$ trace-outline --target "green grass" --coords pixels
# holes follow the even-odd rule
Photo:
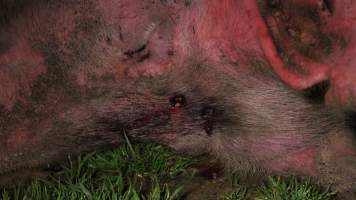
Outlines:
[[[224,200],[244,200],[248,199],[248,197],[247,190],[245,188],[239,187],[233,191],[229,192],[227,192],[224,196]]]
[[[301,181],[295,178],[290,178],[286,180],[280,177],[268,177],[267,181],[265,185],[259,188],[259,196],[254,200],[331,200],[336,194],[328,189],[322,189],[318,186],[311,183],[309,180]]]
[[[234,184],[235,190],[225,193],[223,200],[251,200],[249,199],[258,200],[331,200],[335,197],[336,193],[328,189],[322,189],[319,185],[312,184],[310,180],[306,180],[302,181],[294,177],[287,178],[277,177],[268,177],[264,184],[258,187],[255,195],[251,195],[247,189],[239,183],[238,183],[237,179],[233,180]]]
[[[181,178],[192,181],[186,177],[192,177],[191,171],[193,162],[198,162],[193,158],[176,154],[159,145],[138,143],[132,144],[128,143],[114,150],[104,152],[87,154],[74,159],[69,159],[69,164],[57,175],[44,180],[40,179],[35,180],[27,186],[19,186],[11,189],[0,189],[0,200],[178,200],[183,199],[184,192],[193,189],[177,184],[172,184],[173,180]],[[228,200],[332,200],[334,193],[327,189],[322,189],[318,186],[313,184],[309,181],[301,181],[295,178],[268,177],[264,184],[253,188],[249,188],[240,181],[239,176],[235,175],[224,176],[224,181],[227,186],[217,199]],[[201,185],[207,180],[198,179]],[[203,194],[201,194],[201,199],[205,199]],[[212,187],[219,187],[213,184]]]
[[[230,191],[225,193],[223,197],[223,200],[245,200],[249,198],[249,196],[247,188],[243,186],[238,175],[234,173],[233,173],[226,177],[226,179],[233,190]]]
[[[97,153],[93,153],[78,157],[75,161],[70,158],[69,166],[65,168],[59,177],[52,177],[47,180],[36,180],[26,187],[19,187],[9,190],[3,189],[1,193],[0,199],[7,200],[39,199],[72,200],[90,199],[97,200],[170,200],[178,199],[181,189],[180,187],[172,189],[165,182],[165,180],[174,178],[183,173],[187,173],[186,169],[192,162],[191,158],[174,154],[161,146],[152,144],[132,144],[129,143],[115,150],[96,154]]]

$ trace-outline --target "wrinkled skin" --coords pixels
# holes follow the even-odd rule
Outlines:
[[[354,62],[356,50],[356,3],[348,0],[329,1],[309,0],[263,1],[237,0],[116,0],[20,1],[15,3],[9,0],[1,2],[0,57],[0,173],[4,174],[25,168],[49,166],[62,161],[70,154],[75,155],[83,152],[112,147],[124,142],[123,133],[133,140],[156,142],[185,153],[196,154],[210,153],[234,170],[255,173],[304,175],[314,177],[340,191],[341,198],[351,199],[356,188],[356,148],[352,117],[348,114],[356,109],[356,71]]]

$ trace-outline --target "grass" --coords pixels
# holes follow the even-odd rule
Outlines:
[[[331,200],[336,194],[328,189],[321,189],[319,185],[312,184],[310,180],[301,181],[295,178],[284,179],[280,177],[268,177],[266,184],[259,188],[259,196],[254,200]]]
[[[45,180],[39,179],[35,180],[27,186],[20,186],[13,188],[0,190],[0,200],[172,200],[189,199],[184,197],[185,186],[172,184],[172,180],[182,177],[192,177],[190,170],[195,161],[193,158],[176,154],[159,145],[138,143],[134,144],[128,143],[114,150],[104,152],[87,154],[74,159],[69,158],[69,164],[61,171],[59,175],[51,177]],[[244,186],[237,175],[231,175],[223,178],[228,183],[229,187],[219,198],[223,200],[331,200],[335,194],[327,189],[322,189],[318,186],[313,184],[309,181],[301,181],[295,178],[267,177],[265,184],[258,186],[257,189]],[[201,199],[205,199],[203,194],[201,194]]]
[[[285,178],[279,177],[270,177],[272,176],[266,178],[265,184],[261,185],[257,188],[256,194],[252,197],[251,193],[249,193],[248,189],[244,187],[239,183],[235,180],[235,190],[225,193],[223,200],[272,200],[331,200],[335,197],[336,193],[328,189],[323,189],[319,186],[314,184],[309,180],[300,180],[294,177]]]
[[[223,198],[225,200],[244,200],[248,199],[248,197],[247,190],[244,188],[239,187],[233,191],[229,192],[226,193]]]
[[[223,197],[223,200],[244,200],[249,199],[249,196],[248,191],[246,187],[242,186],[242,183],[240,182],[240,178],[237,174],[233,173],[228,176],[226,180],[230,183],[229,184],[233,189],[230,191],[225,193]]]
[[[47,180],[35,180],[29,186],[12,189],[3,189],[0,194],[0,199],[7,200],[41,199],[70,200],[79,200],[83,199],[94,200],[169,200],[179,199],[181,188],[171,189],[169,185],[165,183],[165,180],[174,178],[183,173],[187,173],[186,168],[193,162],[190,157],[176,155],[160,146],[152,144],[132,144],[128,144],[111,151],[100,153],[93,153],[78,157],[75,161],[69,158],[69,166],[65,167],[62,173],[59,177],[51,177]]]

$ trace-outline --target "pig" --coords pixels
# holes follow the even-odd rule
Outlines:
[[[355,101],[355,73],[354,55],[356,3],[346,0],[332,1],[310,0],[205,0],[60,0],[18,1],[2,0],[0,5],[0,173],[4,176],[9,173],[28,169],[48,167],[64,161],[69,154],[73,156],[90,151],[112,148],[125,142],[125,136],[135,141],[159,143],[180,152],[195,155],[208,154],[216,158],[229,169],[242,173],[310,176],[338,190],[341,198],[353,199],[356,186]]]

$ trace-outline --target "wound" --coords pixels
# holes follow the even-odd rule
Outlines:
[[[169,100],[170,104],[172,108],[180,108],[185,106],[187,102],[185,96],[180,94],[179,94],[172,96]]]
[[[203,108],[201,112],[201,116],[204,121],[203,126],[204,129],[208,136],[213,134],[214,122],[214,117],[216,112],[215,108],[210,106],[207,106]]]

